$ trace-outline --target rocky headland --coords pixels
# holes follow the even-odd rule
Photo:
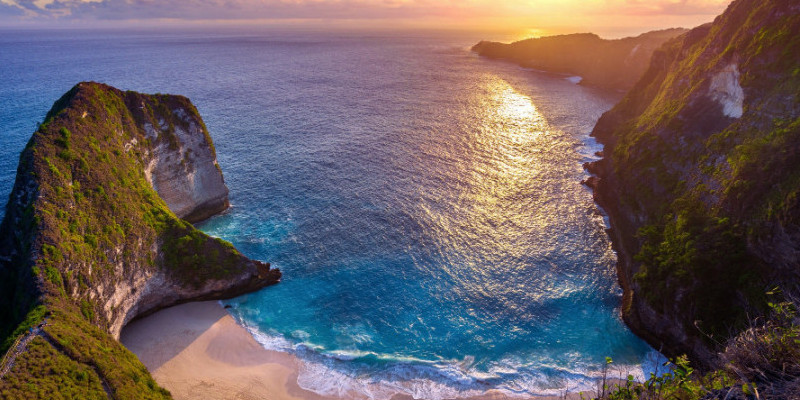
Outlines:
[[[652,53],[664,43],[686,32],[686,29],[676,28],[649,32],[638,36],[612,40],[603,39],[592,33],[568,34],[528,39],[507,44],[496,42],[482,41],[472,47],[472,51],[484,57],[512,61],[524,67],[551,72],[572,75],[582,77],[581,84],[617,90],[628,90],[636,83],[648,67]]]
[[[800,3],[786,0],[736,0],[715,21],[670,40],[653,53],[651,65],[625,97],[598,121],[592,135],[604,144],[603,159],[587,167],[598,176],[591,180],[596,199],[610,216],[612,239],[619,258],[618,275],[624,291],[623,318],[635,332],[670,357],[688,353],[693,364],[706,370],[729,367],[739,362],[728,357],[742,342],[736,337],[772,324],[775,305],[797,296],[800,270],[800,73]],[[781,350],[797,353],[797,345]],[[749,343],[760,340],[757,333]]]
[[[110,398],[121,399],[169,398],[169,393],[158,387],[140,361],[117,341],[121,328],[133,319],[183,302],[233,297],[278,282],[281,273],[267,264],[246,258],[229,243],[198,231],[189,222],[199,221],[228,208],[228,194],[210,136],[195,107],[185,97],[124,92],[100,83],[84,82],[77,85],[56,102],[21,154],[17,177],[0,231],[0,315],[4,353],[9,349],[0,368],[0,392],[5,398],[40,397]]]

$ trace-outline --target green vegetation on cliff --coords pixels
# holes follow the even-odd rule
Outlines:
[[[672,363],[670,372],[659,376],[652,374],[645,382],[635,382],[631,375],[622,383],[617,383],[601,388],[599,398],[611,400],[711,399],[794,399],[800,396],[800,325],[797,310],[797,299],[776,303],[768,302],[770,311],[760,323],[756,322],[729,341],[724,351],[720,355],[720,369],[703,374],[694,369],[686,356],[680,356]],[[766,295],[771,298],[781,298],[782,292],[770,291]]]
[[[112,337],[131,318],[176,303],[198,299],[229,297],[276,282],[281,274],[265,264],[247,259],[227,242],[207,236],[173,214],[148,181],[146,166],[155,156],[155,147],[164,145],[184,163],[189,158],[174,130],[198,123],[209,147],[212,142],[194,106],[185,97],[124,92],[98,83],[80,83],[58,100],[22,152],[17,176],[0,232],[0,323],[5,359],[12,359],[13,365],[0,380],[0,394],[6,398],[92,398],[109,396],[118,399],[166,398],[169,394],[157,386],[139,360]],[[27,345],[9,347],[19,338],[32,338]],[[39,390],[30,392],[31,383],[35,381]]]
[[[589,168],[601,177],[594,194],[611,216],[613,238],[620,257],[620,279],[626,292],[624,317],[636,332],[669,355],[689,354],[694,362],[705,369],[721,365],[718,353],[759,315],[769,315],[765,291],[779,285],[791,298],[799,292],[800,254],[800,100],[800,3],[786,0],[736,0],[715,21],[672,40],[654,52],[650,68],[620,103],[602,117],[592,133],[605,145],[604,159]]]
[[[28,355],[15,364],[14,369],[8,378],[0,395],[6,398],[70,398],[93,399],[105,399],[106,395],[99,377],[89,366],[77,362],[59,352],[44,339],[36,336],[28,345]]]

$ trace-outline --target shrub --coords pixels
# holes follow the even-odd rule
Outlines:
[[[786,398],[800,398],[800,324],[798,324],[796,302],[783,300],[778,302],[770,302],[771,314],[761,325],[758,320],[752,322],[751,327],[730,340],[723,354],[723,359],[728,369],[743,381],[754,384],[769,393],[779,393]],[[774,290],[768,294],[774,297],[780,295],[780,291]]]

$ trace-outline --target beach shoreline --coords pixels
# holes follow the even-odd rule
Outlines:
[[[339,397],[326,397],[300,387],[296,382],[304,361],[292,354],[266,349],[243,327],[216,301],[189,303],[169,308],[132,322],[123,329],[120,341],[142,361],[158,384],[170,391],[175,399],[263,399],[286,400],[333,400]],[[467,398],[463,400],[500,400],[512,398],[502,393],[491,391],[479,396]],[[411,396],[399,394],[392,396],[392,400],[411,400]],[[534,396],[538,400],[557,399],[551,396]],[[577,393],[570,393],[567,398],[581,398]]]
[[[265,349],[215,301],[204,301],[184,304],[166,309],[131,323],[123,330],[120,341],[142,361],[158,383],[171,392],[175,399],[229,399],[324,400],[330,399],[302,389],[296,384],[300,360],[289,354]]]

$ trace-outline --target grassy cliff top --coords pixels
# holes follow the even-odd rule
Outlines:
[[[109,335],[112,319],[119,319],[129,301],[136,301],[149,277],[158,276],[180,289],[207,298],[228,296],[276,282],[281,274],[264,264],[245,258],[229,242],[209,237],[174,215],[148,182],[143,172],[155,146],[165,144],[179,152],[180,145],[174,135],[175,125],[187,123],[186,115],[201,125],[208,144],[212,143],[196,109],[186,97],[125,92],[100,83],[84,82],[77,85],[56,102],[21,154],[17,177],[1,228],[0,317],[4,352],[21,335],[44,322],[32,345],[18,356],[11,370],[0,381],[0,393],[5,396],[51,398],[49,392],[61,387],[80,398],[108,394],[116,398],[156,398],[169,397],[155,383],[137,358]],[[238,280],[240,287],[204,289],[209,283]],[[146,134],[145,124],[161,128],[155,138]],[[114,295],[132,299],[115,304]],[[96,390],[99,381],[106,393]],[[49,357],[55,350],[59,357]],[[124,294],[120,288],[131,288]]]
[[[719,350],[728,338],[747,326],[750,319],[767,311],[765,292],[778,284],[788,293],[798,292],[800,236],[800,140],[800,4],[784,0],[737,0],[717,19],[667,43],[654,53],[650,68],[625,98],[601,118],[593,132],[605,145],[600,188],[615,198],[617,229],[622,231],[624,252],[632,255],[633,293],[664,317],[681,321],[686,335],[704,340],[710,349]]]

